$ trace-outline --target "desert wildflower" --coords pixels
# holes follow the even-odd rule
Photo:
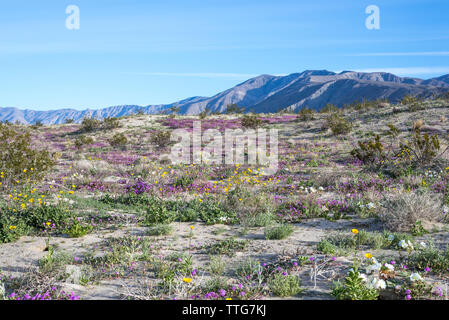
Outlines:
[[[188,283],[190,283],[192,280],[192,278],[183,278],[183,282]]]
[[[358,234],[359,233],[358,229],[353,229],[351,230],[353,234]]]
[[[368,253],[366,253],[365,256],[367,259],[370,259],[374,256],[372,254]]]

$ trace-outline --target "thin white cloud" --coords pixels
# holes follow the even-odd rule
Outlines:
[[[449,56],[449,51],[431,51],[427,52],[384,52],[370,53],[366,53],[350,54],[347,56]]]
[[[445,74],[449,73],[449,66],[445,67],[413,67],[391,68],[373,68],[361,69],[357,69],[354,71],[363,72],[385,72],[392,73],[398,75],[414,75],[437,74]]]

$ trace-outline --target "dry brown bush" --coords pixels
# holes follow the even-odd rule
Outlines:
[[[417,221],[425,222],[436,222],[442,220],[442,203],[440,198],[425,192],[419,193],[420,192],[412,193],[399,194],[388,196],[382,202],[380,218],[388,230],[399,232],[408,232],[415,225]]]

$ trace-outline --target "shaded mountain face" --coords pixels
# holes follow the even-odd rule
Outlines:
[[[317,110],[330,103],[339,107],[357,101],[385,98],[392,102],[397,102],[407,95],[427,97],[444,93],[449,91],[449,74],[439,77],[426,80],[415,78],[399,77],[391,73],[379,72],[368,73],[348,71],[336,73],[325,70],[308,70],[284,76],[262,75],[250,79],[212,97],[192,97],[171,104],[161,105],[138,106],[134,105],[115,106],[97,110],[83,110],[65,109],[45,111],[22,110],[15,108],[0,108],[0,121],[20,122],[27,124],[32,124],[38,121],[47,124],[57,124],[64,123],[66,119],[72,119],[76,122],[80,122],[85,116],[91,116],[102,119],[106,117],[116,117],[128,115],[142,111],[148,114],[154,114],[168,111],[173,107],[180,107],[180,114],[195,115],[207,109],[213,112],[224,112],[228,104],[236,104],[258,113],[271,113],[287,108],[294,111],[307,107]]]

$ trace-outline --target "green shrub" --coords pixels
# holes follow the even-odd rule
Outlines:
[[[194,178],[189,176],[184,176],[186,175],[179,177],[175,180],[174,186],[179,187],[185,188],[189,186],[194,182]]]
[[[330,128],[333,134],[335,135],[339,135],[348,134],[352,129],[352,124],[345,119],[337,113],[332,113],[326,120],[326,128]]]
[[[306,107],[306,108],[301,109],[298,113],[298,115],[297,119],[301,121],[310,121],[314,119],[314,115],[315,111]]]
[[[379,294],[377,290],[375,289],[368,288],[363,281],[357,269],[355,268],[350,270],[348,275],[345,279],[344,285],[339,282],[336,282],[331,294],[333,296],[338,300],[377,300]]]
[[[76,147],[76,148],[80,149],[83,145],[88,145],[93,143],[94,141],[92,137],[84,135],[82,135],[76,139],[74,143]]]
[[[28,179],[41,180],[50,169],[56,164],[57,156],[56,154],[51,155],[47,150],[39,150],[31,147],[35,144],[28,132],[22,133],[15,131],[11,126],[0,124],[0,141],[3,141],[0,145],[0,170],[2,173],[2,185],[4,186],[16,181],[20,181]]]
[[[101,128],[101,121],[92,117],[84,117],[81,123],[81,127],[80,131],[83,132],[91,132],[97,130]]]
[[[262,120],[261,120],[256,116],[258,115],[254,115],[250,114],[252,115],[244,115],[241,119],[241,124],[243,128],[247,128],[256,129],[262,124]]]
[[[240,114],[244,112],[244,107],[240,107],[236,104],[235,103],[233,104],[228,104],[225,111],[226,114]]]
[[[64,233],[65,233],[71,238],[78,238],[83,236],[89,233],[93,230],[93,226],[88,224],[84,225],[81,223],[80,219],[76,218],[78,219],[73,219],[71,223],[65,228]]]
[[[159,147],[163,148],[169,145],[170,141],[171,133],[168,131],[159,131],[152,133],[150,137],[150,141],[153,145],[154,144]]]
[[[170,234],[173,230],[173,228],[168,224],[157,224],[148,228],[146,234],[150,236],[157,236],[166,235]]]
[[[287,297],[296,295],[301,293],[303,290],[301,287],[301,282],[298,276],[294,275],[284,275],[280,273],[276,273],[268,282],[268,286],[270,290],[274,295],[282,297]]]
[[[292,225],[290,224],[280,224],[276,225],[265,227],[264,235],[267,240],[279,240],[284,239],[291,235],[292,234],[294,230]]]
[[[237,251],[242,251],[246,248],[248,244],[248,240],[244,240],[240,241],[233,238],[227,238],[229,239],[221,240],[213,244],[208,247],[208,252],[211,254],[224,254],[229,256],[233,256]]]
[[[2,210],[0,213],[0,243],[4,243],[13,242],[19,239],[23,235],[27,233],[29,229],[23,220],[16,214],[18,213],[9,212],[6,210]]]
[[[45,223],[50,222],[55,223],[57,231],[61,231],[65,229],[73,215],[70,211],[61,206],[49,205],[41,205],[39,206],[31,207],[22,213],[25,223],[29,226],[37,230],[45,230]]]
[[[115,129],[120,127],[119,119],[115,117],[105,117],[103,121],[102,128],[108,130]]]
[[[199,217],[204,223],[208,225],[219,224],[234,224],[237,220],[235,213],[230,212],[222,208],[220,205],[213,201],[204,201],[202,202],[192,202],[193,208],[198,210]]]
[[[428,267],[435,273],[448,274],[449,270],[449,246],[444,250],[439,250],[432,245],[430,246],[413,251],[409,257],[408,266],[416,268],[423,271]]]
[[[148,205],[146,209],[146,215],[145,213],[143,224],[145,225],[164,224],[168,224],[176,220],[176,212],[169,210],[163,200],[156,198],[152,198],[152,201]]]
[[[116,133],[118,134],[114,134],[114,136],[110,139],[108,141],[112,147],[121,147],[125,146],[128,142],[128,140],[124,133]]]

